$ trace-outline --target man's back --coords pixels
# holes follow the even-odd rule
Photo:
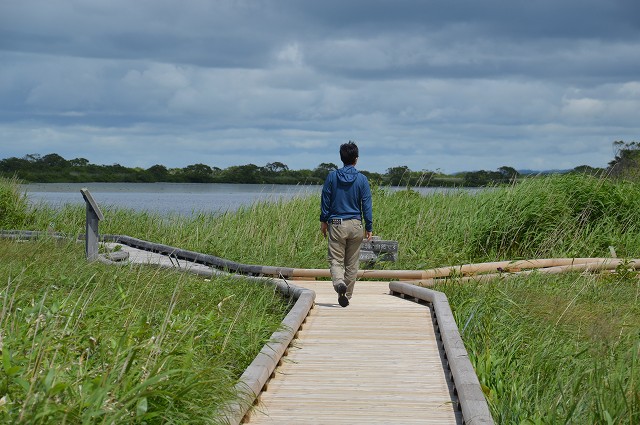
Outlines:
[[[364,217],[366,230],[372,230],[372,207],[370,186],[366,177],[362,174],[352,165],[347,165],[340,169],[332,171],[327,178],[324,185],[322,194],[321,221],[326,221],[331,218],[352,219],[361,219]]]

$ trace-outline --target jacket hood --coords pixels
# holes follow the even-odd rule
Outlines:
[[[355,167],[350,165],[337,170],[337,177],[339,182],[347,183],[351,183],[355,181],[359,172]]]

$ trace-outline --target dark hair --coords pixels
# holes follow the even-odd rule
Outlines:
[[[340,148],[340,156],[342,161],[344,165],[355,165],[356,161],[359,156],[359,150],[357,146],[354,142],[350,141],[349,142],[341,145]]]

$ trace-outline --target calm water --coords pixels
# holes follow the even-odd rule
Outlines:
[[[268,200],[289,199],[296,196],[319,195],[322,186],[231,184],[165,183],[41,183],[22,186],[32,204],[43,202],[55,207],[67,204],[85,204],[79,189],[87,187],[100,207],[113,206],[141,211],[158,212],[164,214],[176,214],[189,215],[199,212],[222,212],[228,210],[234,211],[241,206],[250,204],[259,200]],[[427,194],[448,190],[436,188],[419,188],[420,193]]]
[[[174,213],[188,215],[199,212],[222,212],[228,210],[234,210],[243,205],[248,205],[259,200],[276,200],[320,192],[321,186],[271,185],[233,184],[149,183],[43,183],[23,185],[31,204],[43,202],[56,207],[66,204],[85,204],[79,189],[88,188],[94,199],[101,207],[112,206],[142,211],[159,212],[165,214]]]

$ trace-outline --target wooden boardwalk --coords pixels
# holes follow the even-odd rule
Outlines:
[[[350,305],[344,309],[337,304],[337,295],[328,281],[291,281],[296,285],[316,291],[316,303],[288,354],[260,398],[260,402],[250,417],[249,424],[454,424],[463,422],[453,403],[435,336],[429,307],[389,295],[388,282],[358,282]]]
[[[445,375],[442,356],[437,344],[429,306],[389,295],[388,282],[358,281],[350,306],[343,308],[337,304],[337,295],[329,281],[308,281],[294,280],[289,283],[316,291],[315,305],[267,387],[246,420],[252,424],[462,424],[462,416],[452,400],[452,384]],[[130,253],[130,261],[196,270],[209,268],[182,261],[178,262],[161,255],[122,246],[122,250]]]

